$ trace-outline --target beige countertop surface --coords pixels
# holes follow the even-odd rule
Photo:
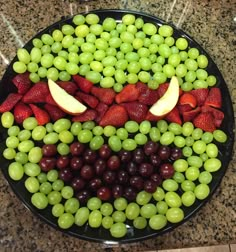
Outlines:
[[[140,11],[150,14],[172,23],[189,34],[209,53],[221,72],[226,82],[232,98],[235,114],[236,108],[236,90],[235,86],[236,60],[236,0],[230,0],[172,0],[120,0],[90,1],[82,2],[74,0],[9,0],[5,1],[0,0],[0,79],[10,61],[14,58],[17,48],[22,46],[39,31],[66,16],[70,16],[82,12],[97,9],[126,9]],[[106,250],[117,251],[142,251],[211,245],[235,243],[236,239],[236,163],[236,154],[234,148],[232,159],[219,187],[206,205],[195,215],[189,220],[172,231],[160,236],[140,242],[111,247],[107,245],[89,242],[65,235],[49,226],[31,213],[14,194],[0,171],[0,252],[5,251],[91,251],[89,252]]]

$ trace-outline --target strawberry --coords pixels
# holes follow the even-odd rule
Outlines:
[[[161,97],[164,95],[167,90],[169,86],[169,83],[163,83],[162,85],[161,83],[157,89],[158,96]]]
[[[153,115],[150,111],[148,111],[145,119],[146,120],[154,122],[156,122],[164,118],[164,116],[157,116]]]
[[[69,81],[57,81],[57,84],[62,88],[68,93],[73,96],[77,90],[78,89],[77,85],[73,82]]]
[[[24,94],[28,91],[31,85],[31,82],[29,78],[29,72],[24,72],[26,73],[18,74],[12,79],[13,84],[17,87],[18,93],[23,95]]]
[[[224,118],[224,113],[218,109],[205,105],[201,107],[202,112],[208,112],[212,113],[212,114],[214,118],[214,123],[217,128],[220,127]]]
[[[99,102],[99,103],[95,109],[96,109],[97,113],[97,115],[95,119],[95,120],[98,124],[105,113],[108,109],[108,105],[104,104],[106,103]]]
[[[14,93],[10,93],[3,102],[0,106],[0,113],[3,113],[11,110],[18,102],[19,101],[21,100],[22,96],[21,94]]]
[[[181,120],[179,111],[177,107],[175,107],[164,117],[168,122],[172,123],[170,122],[176,123],[181,125],[182,124],[182,120]]]
[[[77,97],[79,101],[80,100],[88,105],[89,107],[94,108],[97,106],[99,102],[97,98],[91,95],[78,91],[77,93],[76,91],[76,99]]]
[[[48,86],[49,85],[45,82],[38,82],[33,85],[23,97],[22,100],[25,103],[38,103],[45,102],[46,100],[47,95],[50,93]]]
[[[26,104],[22,102],[18,102],[15,106],[13,112],[15,121],[19,124],[21,124],[26,118],[30,117],[33,113],[30,107]]]
[[[103,126],[111,125],[117,127],[123,126],[128,119],[128,115],[127,112],[123,106],[114,104],[110,107],[109,108],[104,115],[101,120],[99,124],[99,125],[105,127]]]
[[[207,97],[205,101],[204,105],[208,105],[216,108],[221,108],[222,104],[222,98],[220,89],[216,87],[212,87],[214,88],[211,88]]]
[[[204,103],[208,95],[209,91],[207,88],[199,88],[201,89],[197,89],[189,91],[190,94],[194,95],[197,101],[197,105],[200,106],[202,106]]]
[[[44,125],[49,122],[50,122],[50,117],[48,113],[44,110],[33,104],[29,104],[29,106],[30,106],[37,121],[39,125]]]
[[[140,82],[139,81],[136,85],[136,86],[140,93],[138,100],[140,102],[147,105],[152,105],[158,100],[159,96],[157,90],[153,90],[149,88],[148,87],[147,85]]]
[[[82,122],[95,120],[95,119],[97,115],[97,114],[96,110],[92,109],[87,109],[86,111],[79,115],[77,115],[73,117],[72,116],[72,121],[74,122],[79,121],[77,122]]]
[[[180,114],[184,114],[182,113],[192,110],[192,107],[188,104],[182,104],[184,105],[177,104],[177,108],[178,108]]]
[[[93,86],[93,83],[81,76],[77,75],[73,75],[72,77],[75,82],[80,89],[82,91],[86,93],[89,93],[91,90]]]
[[[113,102],[116,95],[115,91],[111,88],[101,88],[94,86],[91,89],[91,93],[96,97],[100,100],[99,101],[104,103],[108,105],[111,105]]]
[[[196,107],[195,109],[188,111],[183,112],[182,117],[183,117],[183,121],[186,122],[191,121],[201,112],[201,108],[200,107]]]
[[[51,119],[53,120],[51,121],[57,121],[57,120],[66,116],[66,113],[63,111],[57,106],[55,106],[51,104],[46,104],[45,103],[44,108],[48,113],[49,114]]]
[[[184,94],[180,96],[178,104],[179,103],[180,105],[184,105],[187,104],[191,106],[193,108],[195,108],[197,105],[197,100],[194,95],[193,95],[190,93],[184,93]]]
[[[130,119],[139,123],[145,120],[148,109],[147,105],[141,103],[136,101],[132,102],[122,103],[121,105],[125,107],[125,108],[128,113],[129,119]]]
[[[117,94],[115,98],[115,101],[119,104],[123,102],[129,102],[136,101],[138,99],[139,95],[139,91],[136,86],[137,85],[131,84],[129,84],[125,86],[120,93]]]
[[[213,113],[207,112],[202,112],[196,116],[193,120],[193,122],[194,126],[200,128],[205,131],[212,132],[216,129],[214,122],[214,118],[212,114]]]
[[[50,92],[46,97],[45,101],[47,104],[51,104],[52,105],[57,106],[57,104],[54,100]]]

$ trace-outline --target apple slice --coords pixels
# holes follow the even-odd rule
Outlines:
[[[169,86],[167,90],[163,96],[155,103],[153,104],[149,110],[153,115],[157,116],[161,116],[165,115],[171,111],[176,105],[178,101],[179,97],[179,85],[177,77],[173,76],[171,79]]]
[[[49,78],[48,83],[49,89],[52,96],[57,105],[64,111],[69,114],[73,115],[77,115],[82,113],[88,108],[72,96],[69,94],[62,88],[53,81],[50,79]]]

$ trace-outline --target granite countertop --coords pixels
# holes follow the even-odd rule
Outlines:
[[[136,10],[151,14],[174,24],[185,31],[197,41],[210,54],[220,70],[229,88],[233,102],[234,114],[236,110],[236,92],[235,83],[236,61],[236,2],[232,0],[172,0],[123,0],[87,1],[82,3],[78,0],[65,0],[61,1],[53,0],[10,0],[6,1],[0,0],[0,77],[2,76],[8,64],[16,54],[16,49],[22,46],[34,35],[45,27],[59,20],[63,17],[94,9],[111,8]],[[235,187],[236,181],[235,170],[236,154],[234,149],[232,160],[220,185],[211,199],[196,215],[182,225],[170,232],[156,238],[132,244],[127,244],[112,248],[106,245],[93,243],[67,236],[45,224],[28,210],[24,206],[14,194],[0,171],[0,251],[91,251],[102,251],[107,248],[113,251],[139,251],[207,245],[232,243],[236,241],[236,191]]]

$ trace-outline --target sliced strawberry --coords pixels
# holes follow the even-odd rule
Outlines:
[[[201,112],[201,113],[197,115],[198,116],[194,118],[193,121],[194,126],[200,128],[205,131],[209,132],[213,132],[216,128],[214,122],[214,118],[212,114],[213,113],[207,112]]]
[[[50,122],[50,117],[48,113],[44,110],[33,104],[29,104],[29,106],[30,106],[37,121],[39,125],[44,125],[49,122]]]
[[[153,122],[156,122],[164,118],[164,116],[157,116],[153,115],[150,111],[148,111],[145,119],[146,120]]]
[[[194,95],[197,100],[197,104],[198,106],[202,106],[204,103],[207,97],[209,92],[208,88],[199,88],[201,89],[197,89],[189,91],[190,94]]]
[[[22,96],[21,94],[15,93],[10,93],[3,102],[0,106],[0,113],[3,113],[9,111],[21,100]]]
[[[95,120],[95,119],[97,115],[97,114],[96,110],[92,109],[87,109],[86,111],[79,115],[72,117],[72,121],[74,122],[79,121],[77,122],[82,122]]]
[[[176,123],[181,125],[182,123],[182,122],[179,111],[177,107],[175,107],[164,117],[168,122],[172,123],[170,122]]]
[[[128,119],[128,114],[126,110],[123,106],[114,104],[110,107],[109,108],[104,115],[101,120],[99,124],[99,125],[105,127],[103,126],[111,125],[117,127],[123,126]]]
[[[139,123],[145,120],[148,110],[148,109],[147,105],[141,103],[136,101],[132,102],[123,103],[120,105],[124,106],[128,113],[128,115],[130,119]]]
[[[26,73],[18,74],[12,79],[13,84],[17,87],[18,93],[23,95],[24,94],[30,89],[31,83],[31,82],[29,78],[29,72],[24,72]]]
[[[57,106],[57,104],[54,100],[50,92],[46,97],[45,101],[47,104],[51,104],[52,105]]]
[[[136,86],[136,85],[133,84],[129,84],[127,85],[123,88],[121,92],[116,95],[115,100],[118,104],[125,102],[129,102],[136,101],[138,99],[139,95],[139,91]]]
[[[140,93],[138,100],[140,102],[147,105],[152,105],[158,100],[159,96],[157,90],[153,90],[149,88],[148,87],[147,85],[140,82],[139,81],[136,85],[136,86]]]
[[[77,99],[87,104],[89,107],[94,108],[98,105],[99,101],[97,98],[91,95],[78,91],[77,93],[76,91],[76,98],[79,98]]]
[[[162,83],[164,84],[160,84],[158,88],[157,87],[158,96],[161,97],[164,95],[168,88],[169,87],[169,83]]]
[[[82,91],[86,93],[89,93],[91,90],[93,86],[93,83],[81,76],[77,75],[73,75],[72,77],[73,79],[80,89]]]
[[[66,113],[63,111],[57,106],[55,106],[50,104],[46,104],[45,103],[44,108],[48,113],[49,114],[52,121],[57,121],[57,120],[66,116]]]
[[[95,119],[96,122],[99,123],[101,119],[104,115],[105,113],[108,109],[108,105],[104,104],[106,103],[99,102],[99,103],[95,109],[97,111],[97,115]]]
[[[182,104],[184,105],[177,104],[177,109],[178,107],[179,112],[181,115],[185,112],[192,110],[192,107],[188,104]]]
[[[188,111],[183,112],[182,117],[183,117],[183,121],[186,122],[191,121],[201,112],[201,108],[200,107],[196,107],[195,109]]]
[[[22,100],[25,103],[41,103],[46,101],[46,98],[50,92],[48,86],[49,85],[45,82],[38,82],[33,85],[23,97]]]
[[[217,108],[221,108],[222,104],[222,100],[221,91],[220,89],[216,87],[212,87],[210,90],[208,95],[205,101],[204,105],[212,106],[213,107]]]
[[[68,93],[73,96],[78,89],[77,85],[73,82],[69,81],[57,81],[57,84],[62,88]]]
[[[179,99],[179,102],[177,102],[181,105],[185,105],[187,104],[189,105],[193,108],[195,108],[197,105],[197,100],[194,95],[193,95],[190,93],[185,93],[181,95]]]
[[[99,101],[105,103],[105,104],[110,105],[112,104],[114,100],[116,95],[115,91],[111,88],[101,88],[94,86],[93,86],[91,90],[91,93],[99,99]]]
[[[218,109],[205,105],[201,107],[202,112],[211,112],[213,115],[214,119],[214,123],[217,128],[220,127],[224,118],[224,113]]]
[[[30,107],[26,104],[22,102],[18,102],[15,106],[13,112],[15,121],[19,124],[21,124],[26,118],[30,117],[33,113]]]

